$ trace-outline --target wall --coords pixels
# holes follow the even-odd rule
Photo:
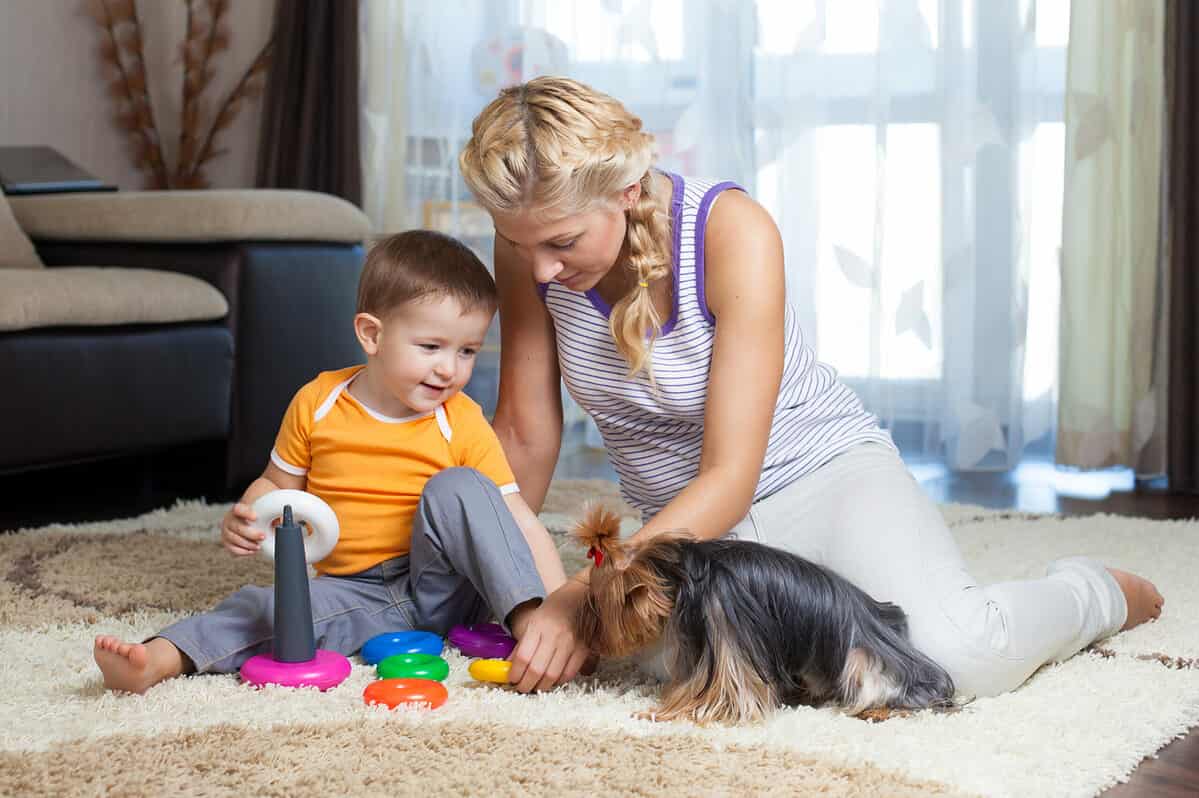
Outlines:
[[[143,174],[132,165],[128,135],[116,128],[97,53],[102,31],[83,10],[82,0],[0,0],[0,145],[42,144],[55,148],[93,174],[126,190],[143,187]],[[187,23],[183,0],[138,0],[137,5],[142,28],[148,77],[155,113],[168,164],[173,165],[178,139],[182,67],[178,53]],[[205,96],[210,113],[238,80],[269,36],[274,7],[273,0],[234,0],[225,19],[231,31],[231,48],[214,59],[216,75]],[[213,187],[251,187],[254,179],[260,106],[257,101],[243,108],[233,126],[221,134],[219,148],[229,152],[208,162],[205,172]]]

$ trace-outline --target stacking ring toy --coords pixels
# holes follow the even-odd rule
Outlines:
[[[449,641],[466,656],[499,659],[508,658],[517,643],[500,625],[492,623],[484,623],[474,625],[453,627],[449,634]]]
[[[309,582],[307,573],[304,529],[296,522],[291,504],[283,504],[281,523],[271,536],[274,564],[274,613],[272,631],[271,654],[257,654],[244,663],[240,670],[242,677],[249,683],[259,687],[270,684],[292,687],[314,686],[323,691],[340,684],[352,672],[349,659],[337,652],[316,648]],[[332,524],[324,527],[331,530],[336,541],[337,525],[335,517]],[[281,493],[308,495],[298,491],[277,491]],[[321,501],[322,508],[333,512]]]
[[[448,699],[448,691],[440,682],[423,679],[415,679],[395,678],[376,681],[369,684],[365,689],[363,695],[364,702],[369,705],[382,704],[392,709],[401,704],[425,705],[432,709],[440,707]]]
[[[276,539],[274,522],[281,519],[284,506],[291,505],[296,520],[305,522],[312,534],[304,536],[305,561],[310,564],[324,559],[332,551],[339,537],[339,524],[334,511],[321,498],[305,491],[290,489],[281,489],[265,494],[253,503],[252,508],[258,519],[251,525],[265,535],[260,547],[261,555],[274,560]]]
[[[316,687],[322,691],[335,687],[347,678],[352,670],[348,659],[338,653],[323,649],[316,649],[312,659],[300,662],[284,662],[265,655],[257,655],[246,662],[240,670],[240,674],[247,682],[256,686],[264,686],[270,684],[291,687]]]
[[[511,662],[507,660],[495,659],[479,659],[471,663],[468,670],[471,676],[477,680],[499,684],[508,684]]]
[[[374,665],[391,656],[401,654],[425,654],[433,656],[439,656],[443,649],[443,641],[438,635],[424,631],[401,631],[381,634],[369,639],[360,650],[364,663]]]
[[[442,682],[448,676],[449,666],[447,662],[439,656],[417,653],[393,655],[381,660],[377,667],[377,674],[379,679],[406,678],[426,679]]]

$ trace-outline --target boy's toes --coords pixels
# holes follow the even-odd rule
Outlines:
[[[115,636],[107,635],[102,635],[95,638],[95,653],[108,656],[111,661],[111,654],[126,660],[136,668],[141,668],[148,664],[148,653],[144,644],[126,642]]]
[[[126,644],[121,647],[125,650],[121,654],[127,657],[131,665],[137,668],[144,668],[148,663],[148,653],[144,644]]]

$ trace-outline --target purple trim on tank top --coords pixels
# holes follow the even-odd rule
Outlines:
[[[697,286],[697,298],[699,309],[710,325],[715,326],[715,318],[707,304],[705,286],[704,234],[706,229],[707,215],[712,204],[720,193],[729,189],[744,191],[742,187],[731,181],[724,181],[711,187],[702,198],[697,211],[695,230],[695,278]]]
[[[673,173],[663,172],[672,182],[671,212],[673,241],[672,246],[672,266],[674,278],[672,315],[661,330],[662,337],[668,334],[674,329],[679,317],[679,271],[683,193],[684,185],[681,177]],[[611,316],[611,308],[595,289],[588,289],[586,295],[595,309],[607,319]]]
[[[544,303],[547,296],[549,285],[548,283],[541,283],[537,282],[536,285],[537,291],[541,298]]]
[[[585,294],[588,299],[594,308],[606,319],[610,318],[611,312],[611,308],[598,292],[594,288],[586,290]]]

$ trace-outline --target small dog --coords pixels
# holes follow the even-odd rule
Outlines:
[[[618,515],[593,506],[574,532],[594,561],[588,594],[577,619],[579,637],[599,656],[620,657],[661,645],[669,678],[658,709],[645,716],[660,721],[687,717],[699,723],[736,723],[760,720],[777,705],[836,703],[854,715],[885,709],[916,709],[953,706],[954,685],[949,675],[908,641],[906,615],[898,605],[876,601],[839,575],[793,554],[755,542],[732,540],[699,541],[683,533],[665,533],[637,546],[620,539]]]

